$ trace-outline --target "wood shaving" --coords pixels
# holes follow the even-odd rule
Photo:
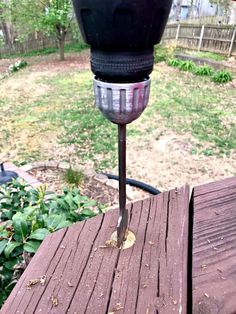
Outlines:
[[[178,301],[177,303],[177,300],[172,300],[173,304],[176,305],[177,305]]]
[[[151,245],[154,245],[155,243],[151,241],[147,242]]]
[[[39,284],[41,284],[41,286],[44,286],[46,281],[46,276],[44,275],[39,278],[37,278],[29,280],[29,281],[26,285],[27,289],[31,289],[32,286]]]
[[[203,270],[207,269],[207,265],[203,264],[201,266],[202,271]]]
[[[121,303],[117,303],[115,306],[115,309],[113,310],[118,311],[124,308]]]
[[[107,240],[105,243],[106,247],[117,248],[117,241],[113,240]]]
[[[209,295],[206,293],[204,293],[204,296],[207,298],[209,298]]]
[[[70,282],[67,283],[69,287],[74,287],[74,285]]]
[[[53,296],[51,297],[52,305],[55,307],[57,307],[59,303],[57,298]]]
[[[146,314],[150,314],[150,309],[149,306],[146,310]]]

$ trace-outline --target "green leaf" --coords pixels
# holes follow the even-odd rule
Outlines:
[[[88,209],[85,209],[81,211],[80,214],[88,217],[88,218],[96,216],[96,215],[92,210]]]
[[[0,243],[0,255],[1,255],[5,248],[8,242],[8,240],[1,240]]]
[[[18,262],[18,260],[19,259],[16,258],[12,259],[4,263],[4,267],[10,270],[13,270],[15,266]]]
[[[97,205],[97,202],[93,200],[89,200],[85,202],[84,202],[83,206],[86,207],[92,207]]]
[[[51,233],[45,228],[41,228],[36,230],[30,235],[29,239],[42,240],[40,241],[44,240],[45,237],[49,234]]]
[[[52,232],[59,229],[69,226],[71,224],[68,220],[67,222],[65,215],[59,215],[53,214],[55,215],[49,215],[51,216],[47,217],[45,221],[46,225],[50,232]]]
[[[5,248],[4,253],[7,259],[8,258],[9,258],[11,253],[15,250],[14,249],[22,245],[22,243],[16,242],[9,242]]]
[[[64,221],[58,224],[55,230],[57,230],[70,226],[72,223],[71,222],[66,220],[67,221]]]
[[[67,194],[65,198],[64,199],[69,206],[68,210],[69,209],[71,209],[75,208],[75,206],[72,195],[71,194]]]
[[[39,247],[41,243],[40,241],[35,241],[31,240],[33,241],[29,241],[23,245],[25,246],[23,247],[24,251],[31,253],[35,253]]]
[[[14,238],[17,241],[24,241],[29,231],[28,225],[26,221],[26,216],[20,213],[18,213],[13,216]]]

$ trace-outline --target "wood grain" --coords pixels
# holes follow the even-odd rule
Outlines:
[[[53,234],[46,238],[1,310],[1,314],[28,313],[72,313],[105,314],[114,312],[121,313],[145,314],[158,313],[162,314],[177,313],[186,313],[187,295],[187,262],[188,240],[188,215],[189,189],[187,186],[178,190],[172,191],[134,203],[129,207],[130,219],[129,229],[136,234],[136,242],[132,248],[124,250],[103,246],[116,228],[118,216],[118,210],[113,210],[107,213],[77,224]],[[29,280],[46,275],[46,283],[43,287],[39,284],[32,286],[29,291],[26,286]]]
[[[214,313],[225,314],[236,313],[236,218],[236,178],[231,178],[222,181],[204,185],[194,188],[193,193],[194,218],[193,235],[193,308],[193,313],[197,313],[216,314]]]

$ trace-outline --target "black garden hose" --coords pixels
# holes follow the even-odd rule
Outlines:
[[[128,184],[132,186],[137,187],[147,192],[148,192],[153,195],[157,195],[161,193],[158,189],[155,188],[150,185],[144,183],[133,179],[127,178],[126,180],[126,184]],[[108,176],[107,177],[110,179],[119,180],[119,177],[116,175],[104,173],[101,174]]]

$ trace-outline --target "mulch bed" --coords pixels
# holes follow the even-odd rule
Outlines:
[[[85,195],[101,204],[106,205],[110,207],[114,206],[118,206],[119,196],[119,192],[115,189],[97,181],[94,177],[86,177],[86,175],[84,179],[79,188],[82,195]],[[51,191],[57,194],[62,194],[64,188],[69,185],[64,181],[65,170],[61,169],[51,168],[37,168],[27,172],[36,178],[41,182],[47,185],[49,191]],[[136,188],[132,188],[134,193],[135,200],[140,199],[147,198],[150,194],[140,189]]]
[[[82,183],[78,188],[79,188],[82,195],[85,195],[94,200],[102,204],[105,204],[111,206],[118,204],[118,191],[103,184],[99,182],[93,178],[85,177]],[[47,185],[49,191],[51,191],[57,194],[62,194],[64,188],[68,186],[64,179],[65,171],[60,169],[49,169],[37,168],[39,169],[34,169],[28,172],[33,176],[36,177],[39,181]]]

